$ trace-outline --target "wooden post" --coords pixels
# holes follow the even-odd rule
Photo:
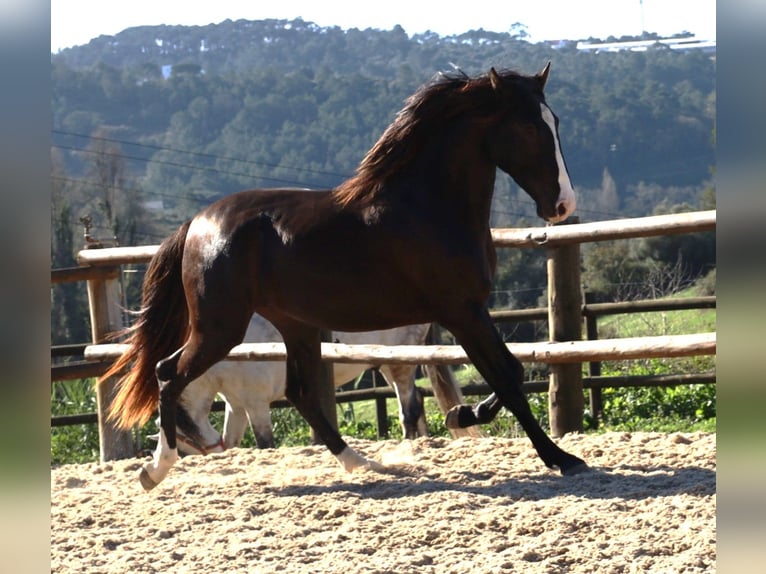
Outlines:
[[[376,411],[377,433],[378,439],[389,439],[389,431],[387,405],[387,399],[383,397],[379,397],[375,399]],[[379,372],[374,368],[371,373],[372,374],[373,388],[377,388],[379,386],[378,381]]]
[[[319,398],[319,407],[332,426],[337,430],[338,429],[337,410],[335,395],[334,374],[333,363],[328,361],[322,361],[322,365],[316,391]],[[323,330],[321,333],[321,338],[322,342],[332,342],[332,332]],[[323,443],[319,436],[318,437],[312,428],[311,433],[311,438],[312,444],[319,445]]]
[[[595,387],[590,389],[589,395],[590,399],[590,408],[592,419],[592,428],[597,429],[602,415],[603,407],[602,393],[600,387]],[[586,324],[586,335],[588,340],[598,340],[597,316],[593,314],[587,314],[585,318]],[[597,377],[601,375],[601,361],[589,361],[589,377]],[[586,292],[584,297],[586,305],[594,303],[593,293]]]
[[[582,340],[582,302],[580,272],[580,254],[579,243],[547,249],[549,324],[549,340],[558,342]],[[583,432],[584,399],[583,394],[582,368],[580,363],[551,364],[549,387],[549,414],[551,433],[554,437],[560,437],[568,432]],[[578,223],[578,218],[570,217],[567,223]]]
[[[123,328],[120,305],[119,267],[109,267],[110,272],[103,277],[87,280],[87,287],[93,344],[105,343],[108,335]],[[96,387],[100,452],[100,462],[111,460],[129,458],[136,455],[132,432],[117,429],[106,421],[106,414],[116,391],[116,378],[111,378]]]

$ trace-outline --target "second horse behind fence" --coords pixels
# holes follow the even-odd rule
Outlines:
[[[205,454],[239,446],[249,425],[259,448],[270,448],[275,444],[272,426],[270,403],[285,397],[285,362],[263,361],[221,361],[184,389],[180,402],[199,432],[199,438],[194,440],[194,430],[186,429],[185,419],[179,420],[178,437],[179,450],[185,454]],[[423,396],[415,384],[416,367],[412,365],[386,365],[335,363],[333,368],[334,384],[338,387],[356,378],[366,370],[376,366],[397,395],[403,438],[414,438],[428,435]],[[373,332],[333,332],[333,341],[348,344],[420,345],[425,343],[430,326],[426,323]],[[455,378],[450,375],[447,380],[432,378],[432,388],[437,404],[445,415],[453,407],[462,403],[462,394]],[[248,343],[281,341],[280,333],[267,321],[258,315],[252,315],[244,341]],[[222,435],[210,424],[209,413],[217,394],[222,395],[226,403],[225,416]],[[475,426],[464,429],[449,429],[454,437],[480,434]]]

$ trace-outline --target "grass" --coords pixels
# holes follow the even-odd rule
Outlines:
[[[99,456],[98,427],[94,424],[85,424],[51,428],[51,464],[82,463],[98,460]],[[51,416],[79,414],[96,411],[96,401],[94,381],[90,379],[80,379],[52,385],[51,400]]]

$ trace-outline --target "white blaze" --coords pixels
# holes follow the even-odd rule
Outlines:
[[[543,119],[551,130],[553,136],[555,153],[558,169],[558,180],[560,192],[556,205],[564,205],[566,209],[564,213],[550,219],[549,222],[553,223],[564,220],[574,212],[576,204],[575,194],[564,162],[561,150],[553,113],[547,105],[541,103],[541,114]]]

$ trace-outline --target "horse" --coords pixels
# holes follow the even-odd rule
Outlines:
[[[381,468],[349,446],[321,411],[316,386],[321,366],[321,330],[369,331],[434,321],[451,332],[493,392],[476,406],[458,405],[444,418],[448,426],[462,428],[491,420],[503,405],[513,413],[544,464],[566,475],[587,471],[587,463],[557,446],[536,421],[522,389],[523,365],[507,348],[489,316],[488,299],[497,261],[490,229],[490,207],[498,168],[510,176],[534,200],[538,216],[551,224],[563,221],[575,210],[576,199],[559,142],[558,119],[543,95],[551,63],[534,75],[493,68],[475,78],[459,72],[443,74],[414,92],[360,163],[354,175],[334,188],[321,191],[283,188],[249,190],[230,194],[209,205],[162,242],[144,274],[141,310],[126,336],[127,348],[101,379],[120,375],[108,418],[120,429],[144,423],[159,409],[160,437],[152,459],[144,464],[138,476],[145,491],[157,487],[178,459],[176,420],[188,416],[177,402],[184,388],[227,355],[243,339],[252,313],[262,315],[281,333],[286,349],[286,396],[345,471]]]
[[[179,403],[195,424],[202,442],[188,437],[189,429],[178,427],[176,432],[179,451],[183,454],[205,454],[222,451],[240,445],[249,424],[259,448],[271,448],[275,446],[270,413],[270,403],[285,396],[285,367],[283,363],[270,361],[221,361],[187,386],[180,395]],[[399,418],[403,438],[410,439],[428,435],[425,415],[423,393],[414,385],[416,369],[414,365],[384,365],[336,363],[333,370],[335,387],[338,387],[356,378],[368,369],[377,368],[395,392],[399,403]],[[371,332],[336,332],[332,334],[333,341],[351,344],[414,345],[423,344],[430,327],[427,323]],[[281,337],[273,325],[255,313],[251,318],[244,338],[244,342],[262,342],[279,341]],[[435,380],[432,387],[437,402],[444,413],[463,400],[462,394],[456,380],[452,378],[441,385]],[[223,395],[226,405],[222,436],[210,423],[209,412],[217,394]],[[474,436],[466,429],[452,429],[453,436]]]

